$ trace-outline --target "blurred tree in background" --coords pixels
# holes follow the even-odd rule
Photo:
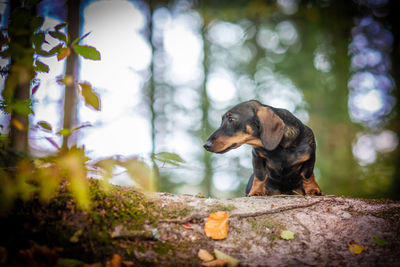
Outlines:
[[[399,132],[398,90],[396,86],[399,60],[399,44],[395,1],[374,0],[336,1],[325,0],[229,1],[152,1],[117,1],[111,4],[104,1],[83,1],[69,2],[67,15],[75,7],[73,14],[81,14],[82,18],[67,16],[68,32],[72,40],[79,36],[79,24],[93,32],[86,40],[95,46],[105,46],[103,70],[93,65],[81,66],[79,76],[77,63],[72,56],[68,56],[66,73],[87,78],[102,96],[102,111],[95,115],[70,99],[74,99],[66,85],[65,98],[60,96],[57,103],[65,103],[64,111],[58,114],[59,122],[64,121],[63,129],[70,129],[88,119],[94,127],[81,129],[76,142],[87,147],[93,159],[110,156],[98,151],[115,154],[130,157],[137,154],[153,168],[153,190],[181,193],[202,193],[208,196],[227,197],[244,196],[244,188],[251,173],[251,147],[243,147],[223,155],[215,155],[202,150],[202,143],[219,124],[221,115],[230,107],[242,101],[257,99],[265,104],[288,109],[313,129],[317,140],[316,177],[325,194],[331,194],[362,197],[384,197],[399,198],[400,185],[399,152],[398,144]],[[42,1],[38,13],[45,17],[65,18],[64,1]],[[54,147],[39,142],[49,137],[39,135],[30,143],[35,143],[35,151],[44,154],[54,153]],[[52,140],[57,147],[63,138],[63,148],[67,147],[68,134]],[[94,29],[96,24],[111,31],[100,40],[101,32]],[[10,116],[1,119],[4,134],[10,124]],[[149,143],[145,153],[132,142]],[[144,123],[122,118],[143,117]],[[76,122],[72,124],[75,105],[78,110]],[[115,148],[121,146],[130,150],[122,153]],[[132,21],[117,20],[126,14]],[[6,102],[5,94],[7,86],[3,87],[3,101]],[[115,103],[110,102],[117,96],[123,97]],[[39,101],[34,110],[46,104]],[[37,121],[38,115],[31,115],[31,121]],[[90,23],[89,14],[97,18]],[[39,90],[46,91],[46,86],[42,84]],[[129,9],[137,13],[123,13]],[[98,79],[102,78],[108,82],[101,83]]]
[[[394,151],[398,143],[393,94],[395,83],[392,74],[390,53],[392,49],[394,35],[390,32],[391,26],[387,18],[389,11],[386,1],[333,2],[329,1],[202,1],[193,3],[183,14],[194,14],[193,19],[200,15],[199,37],[203,40],[203,83],[198,90],[202,105],[202,122],[199,137],[203,141],[218,125],[221,114],[236,103],[254,98],[271,105],[287,108],[313,128],[316,134],[318,151],[316,170],[319,182],[326,193],[368,197],[396,196],[390,192],[397,180],[395,174],[396,159]],[[220,182],[240,196],[250,173],[249,150],[233,154],[210,155],[206,152],[199,152],[204,169],[202,182],[203,192],[219,195],[224,194],[214,190]],[[228,76],[234,86],[233,93],[223,87],[231,84],[217,83],[219,76]],[[178,2],[169,9],[177,9],[184,2]],[[226,97],[217,95],[214,90],[220,90]]]

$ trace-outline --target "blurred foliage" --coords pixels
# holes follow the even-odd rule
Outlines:
[[[16,199],[28,200],[36,194],[42,201],[47,202],[63,188],[71,192],[75,198],[79,207],[86,210],[91,206],[88,189],[88,169],[95,168],[100,175],[103,187],[106,191],[108,187],[108,180],[116,166],[123,167],[132,179],[142,188],[150,191],[154,190],[153,175],[147,164],[138,158],[118,159],[110,158],[89,164],[90,159],[86,155],[84,148],[73,146],[65,151],[61,149],[51,136],[44,138],[57,149],[56,155],[38,158],[29,157],[27,153],[19,153],[10,146],[10,136],[2,135],[0,145],[0,211],[4,212],[11,208]],[[60,23],[50,31],[42,31],[43,17],[35,16],[31,21],[27,20],[26,8],[16,8],[10,18],[10,27],[1,29],[0,33],[0,57],[10,60],[9,67],[2,68],[2,73],[7,79],[6,85],[2,92],[2,98],[0,104],[0,112],[22,114],[26,116],[33,113],[31,97],[36,93],[39,88],[38,80],[33,80],[37,72],[49,73],[49,66],[40,61],[40,57],[49,57],[56,56],[59,61],[69,57],[72,49],[79,55],[86,59],[101,60],[100,52],[91,46],[78,44],[90,34],[88,33],[73,40],[61,31],[68,26],[67,22]],[[98,111],[100,110],[100,98],[89,82],[76,82],[72,76],[66,75],[57,81],[67,86],[75,84],[86,105]],[[70,136],[73,132],[92,125],[86,123],[70,129],[64,128],[54,132],[51,124],[45,121],[40,121],[34,126],[25,125],[17,119],[11,119],[10,125],[20,131],[39,130],[61,136]],[[18,39],[9,37],[20,33],[26,22],[34,33],[29,41],[32,49],[21,46]],[[28,100],[22,101],[14,97],[14,93],[21,82],[29,83],[32,89]],[[47,51],[43,50],[42,46],[46,41],[47,34],[59,40],[59,44]],[[168,154],[159,154],[160,159],[173,163],[180,161],[179,156]]]
[[[99,180],[104,191],[107,192],[109,188],[109,180],[115,173],[115,168],[119,167],[123,169],[135,183],[136,187],[140,188],[147,191],[154,191],[154,174],[151,170],[146,162],[136,157],[126,158],[112,157],[94,161],[87,157],[84,148],[73,146],[65,153],[39,158],[22,158],[15,154],[17,164],[14,166],[0,166],[0,212],[5,212],[10,209],[16,199],[28,200],[37,195],[41,201],[47,202],[61,190],[66,190],[72,193],[77,202],[78,206],[83,209],[88,209],[91,207],[88,184],[88,178],[93,172],[95,177]],[[168,161],[168,163],[176,165],[176,162],[181,162],[178,155],[166,153],[161,153],[160,160]],[[11,153],[6,153],[6,148],[2,145],[0,151],[0,159],[10,159]]]

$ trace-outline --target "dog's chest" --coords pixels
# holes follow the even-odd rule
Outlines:
[[[296,149],[290,148],[285,148],[281,147],[272,151],[261,151],[262,156],[265,160],[266,164],[266,168],[270,171],[278,175],[283,175],[288,172],[292,171],[296,169],[294,163],[298,157],[299,153]]]

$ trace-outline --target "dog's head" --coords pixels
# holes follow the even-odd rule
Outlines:
[[[237,148],[243,144],[248,144],[257,147],[263,147],[268,150],[273,150],[278,146],[282,139],[285,125],[283,121],[270,107],[263,105],[257,101],[251,100],[237,105],[224,114],[222,118],[221,126],[208,138],[204,144],[204,148],[210,152],[219,153],[224,153],[232,149]]]

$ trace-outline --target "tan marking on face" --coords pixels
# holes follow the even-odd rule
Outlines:
[[[236,142],[237,145],[233,148],[237,148],[244,144],[247,144],[258,147],[262,147],[262,143],[260,139],[249,134],[245,133],[241,133],[237,135],[232,137],[228,137],[222,136],[218,138],[214,141],[214,150],[217,151],[222,151],[226,149]]]
[[[264,181],[260,181],[257,177],[254,177],[252,187],[248,195],[249,196],[254,196],[252,195],[258,196],[262,196],[267,194],[267,189],[266,191],[265,185],[267,181],[267,177],[265,177]]]
[[[253,130],[251,126],[250,125],[246,125],[246,132],[251,135],[252,135],[254,131]]]
[[[229,112],[226,113],[221,116],[223,119],[224,116],[228,117],[231,116],[231,113]]]

